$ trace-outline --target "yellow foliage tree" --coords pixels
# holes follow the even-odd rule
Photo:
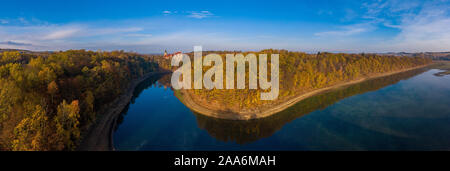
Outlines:
[[[57,116],[55,117],[56,127],[56,141],[57,139],[56,149],[61,150],[74,150],[76,146],[76,143],[80,136],[79,123],[78,119],[80,118],[79,111],[78,100],[72,101],[72,104],[67,104],[65,100],[57,107]]]
[[[15,137],[12,144],[14,150],[22,151],[41,150],[46,150],[46,143],[45,130],[48,117],[46,116],[46,112],[41,106],[37,105],[34,110],[31,116],[25,118],[18,124],[14,130],[14,135]]]

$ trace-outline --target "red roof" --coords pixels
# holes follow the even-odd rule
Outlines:
[[[182,52],[180,51],[173,54],[168,54],[163,56],[167,58],[170,57],[171,57],[175,55],[182,54]]]

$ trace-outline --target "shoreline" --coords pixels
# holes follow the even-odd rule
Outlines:
[[[134,89],[143,81],[154,75],[161,74],[170,73],[170,71],[160,71],[149,73],[138,79],[132,81],[129,86],[126,93],[123,94],[110,103],[102,107],[105,109],[95,123],[90,126],[82,139],[77,151],[109,151],[114,150],[113,134],[116,126],[116,120],[123,110],[133,97]],[[258,112],[243,112],[238,114],[234,113],[219,113],[220,111],[206,108],[192,101],[190,95],[182,90],[180,92],[183,97],[178,99],[190,109],[203,115],[222,119],[237,120],[247,120],[265,118],[288,108],[302,100],[326,91],[339,88],[358,83],[375,78],[387,76],[399,73],[422,68],[435,64],[437,62],[433,62],[429,64],[415,67],[387,73],[377,74],[367,77],[319,89],[317,89],[307,93],[292,97],[274,107]]]
[[[88,129],[82,138],[78,147],[76,151],[109,151],[114,150],[113,135],[116,124],[117,119],[126,106],[129,104],[133,96],[134,91],[137,85],[149,78],[149,77],[154,76],[159,74],[170,73],[170,71],[159,71],[155,72],[151,72],[146,74],[142,77],[131,81],[125,93],[116,98],[114,101],[103,106],[99,112],[101,113],[96,120]]]
[[[276,113],[280,112],[305,99],[329,90],[336,89],[365,81],[376,78],[383,77],[403,72],[409,71],[426,67],[437,63],[432,61],[432,63],[402,70],[376,74],[369,76],[346,82],[318,89],[302,94],[295,96],[289,98],[284,101],[277,104],[273,107],[255,112],[256,111],[234,113],[230,112],[226,112],[207,108],[194,102],[190,94],[182,90],[180,92],[183,97],[178,99],[185,105],[190,109],[200,114],[221,119],[238,120],[248,120],[264,118],[272,115]]]

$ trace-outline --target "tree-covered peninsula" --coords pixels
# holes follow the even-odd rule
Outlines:
[[[250,53],[258,54],[267,54],[268,57],[272,54],[279,54],[279,97],[275,100],[261,100],[260,92],[266,92],[269,90],[255,89],[248,89],[249,73],[248,62],[246,66],[246,89],[215,89],[210,90],[204,89],[182,89],[180,93],[185,104],[200,113],[216,117],[228,119],[253,119],[268,116],[267,111],[272,110],[283,103],[287,103],[290,100],[295,103],[294,99],[308,94],[329,87],[336,86],[370,78],[408,70],[426,65],[432,62],[431,58],[417,57],[395,56],[371,54],[318,53],[316,54],[309,54],[301,52],[295,52],[284,50],[277,50],[270,49],[257,52],[243,52],[244,56]],[[207,52],[205,55],[212,53],[220,54],[225,62],[226,55],[233,52]],[[203,67],[203,73],[207,71],[212,67]],[[267,78],[271,78],[269,69]],[[223,73],[225,79],[226,72]]]

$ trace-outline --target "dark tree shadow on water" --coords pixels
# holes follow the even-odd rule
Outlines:
[[[197,119],[198,126],[202,129],[206,130],[211,136],[221,141],[228,142],[235,142],[239,144],[244,144],[256,141],[262,138],[269,137],[282,128],[286,124],[292,121],[317,110],[322,110],[335,103],[345,98],[378,90],[387,86],[398,83],[399,81],[411,78],[428,70],[430,68],[423,68],[415,70],[400,73],[384,77],[377,78],[365,81],[360,83],[321,93],[321,94],[303,100],[281,112],[265,118],[250,120],[246,121],[221,119],[210,117],[193,112]]]
[[[145,90],[153,86],[161,87],[163,86],[169,88],[170,88],[170,78],[171,74],[158,74],[154,76],[152,76],[138,84],[135,89],[133,93],[132,99],[122,111],[116,121],[116,126],[114,130],[115,132],[119,127],[121,123],[123,123],[125,115],[127,114],[130,107],[130,104],[134,104],[136,99],[138,99],[140,94]],[[169,81],[168,83],[167,81],[167,77]]]

